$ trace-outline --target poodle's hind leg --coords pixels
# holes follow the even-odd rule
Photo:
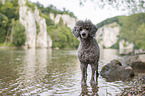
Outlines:
[[[87,77],[87,70],[88,64],[82,63],[81,62],[81,66],[79,67],[81,67],[82,77],[81,83],[82,85],[86,85]]]

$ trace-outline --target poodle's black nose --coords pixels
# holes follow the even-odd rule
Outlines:
[[[86,36],[86,32],[85,34],[83,31],[82,36]]]

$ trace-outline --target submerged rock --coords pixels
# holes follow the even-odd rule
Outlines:
[[[116,81],[120,80],[124,81],[132,79],[132,78],[134,75],[134,73],[131,67],[123,67],[121,63],[117,60],[112,60],[112,61],[103,67],[100,73],[102,77],[106,78],[107,81]]]

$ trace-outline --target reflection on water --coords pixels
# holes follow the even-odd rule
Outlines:
[[[82,88],[80,96],[98,96],[98,85],[91,85],[91,90],[87,90],[89,89],[89,86],[85,85],[81,85],[81,90]]]
[[[98,78],[98,86],[92,86],[89,84],[91,73],[91,68],[89,65],[88,70],[88,75],[87,86],[81,86],[81,75],[80,66],[76,54],[77,56],[77,51],[75,50],[61,50],[41,49],[30,49],[26,50],[0,50],[0,74],[1,72],[0,79],[0,94],[5,95],[37,95],[44,96],[57,95],[55,94],[70,96],[68,95],[78,96],[81,94],[95,94],[101,96],[110,95],[114,96],[122,90],[126,85],[126,83],[120,82],[122,81],[114,82],[106,82],[100,75]],[[117,55],[118,51],[116,50],[104,49],[106,50],[101,50],[101,56],[99,64],[99,70],[101,70],[102,66],[109,62],[109,61],[118,57]]]

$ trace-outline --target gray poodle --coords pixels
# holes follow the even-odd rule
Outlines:
[[[75,26],[72,30],[72,32],[76,38],[78,37],[80,41],[80,44],[78,50],[78,57],[81,64],[82,78],[81,84],[82,82],[82,84],[86,84],[87,78],[87,68],[88,64],[90,64],[92,69],[92,73],[91,82],[89,83],[93,84],[97,84],[97,79],[99,74],[98,73],[98,63],[100,54],[100,50],[96,40],[95,38],[95,34],[97,31],[97,27],[93,24],[92,23],[90,20],[86,20],[84,21],[80,20],[76,22]],[[96,77],[96,82],[95,79],[95,75]]]

